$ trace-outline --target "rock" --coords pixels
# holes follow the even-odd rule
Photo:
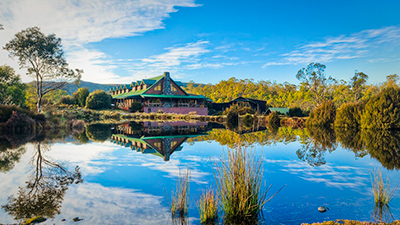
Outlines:
[[[83,219],[78,218],[80,217],[77,217],[73,218],[73,221],[76,222],[83,220]]]
[[[318,211],[322,213],[326,212],[326,211],[330,209],[328,207],[320,206],[319,208],[318,206]]]
[[[66,221],[66,219],[62,219],[61,221]]]

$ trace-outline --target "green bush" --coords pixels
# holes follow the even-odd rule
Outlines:
[[[67,95],[69,96],[65,96],[61,97],[60,101],[59,103],[67,105],[73,105],[77,104],[76,99],[71,96]]]
[[[86,134],[87,138],[93,141],[98,142],[103,142],[111,137],[112,132],[111,131],[111,125],[107,124],[93,124],[86,127]]]
[[[307,121],[306,122],[306,126],[311,126],[328,127],[332,126],[334,123],[336,115],[336,108],[332,101],[326,101],[312,111]]]
[[[84,107],[86,103],[86,100],[89,94],[89,89],[86,87],[82,88],[80,88],[75,92],[73,94],[73,98],[74,98],[76,103],[81,107]]]
[[[135,102],[131,104],[130,111],[132,112],[136,112],[141,110],[142,108],[142,104],[138,102]]]
[[[302,109],[298,107],[293,107],[295,108],[290,108],[288,114],[288,116],[293,117],[302,117],[307,116],[307,113],[303,112],[303,110]]]
[[[233,110],[232,110],[228,112],[227,117],[227,127],[230,129],[234,129],[238,127],[239,119],[239,115],[237,111]]]
[[[364,129],[387,130],[388,129],[400,129],[400,88],[395,86],[391,86],[384,89],[378,94],[370,99],[365,106],[365,110],[361,117],[361,127]]]
[[[360,102],[361,103],[345,103],[343,104],[337,109],[335,123],[334,122],[335,127],[350,128],[359,128],[361,124],[361,116],[364,108],[364,104]]]
[[[243,120],[243,125],[248,128],[252,127],[253,125],[254,119],[252,115],[248,114],[247,114],[243,117],[242,122]]]
[[[91,93],[90,93],[86,100],[86,108],[93,109],[107,109],[111,107],[111,96],[106,93],[102,90],[97,90]]]
[[[17,111],[17,112],[25,114],[32,118],[36,119],[37,115],[34,113],[28,110],[20,108],[20,107],[12,105],[0,105],[0,123],[4,123],[8,121],[11,118],[12,114],[13,111]]]
[[[267,117],[267,122],[270,127],[274,129],[275,129],[279,128],[280,124],[280,119],[278,113],[274,111],[275,112],[271,112]]]

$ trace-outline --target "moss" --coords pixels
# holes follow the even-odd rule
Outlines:
[[[33,217],[24,221],[23,224],[34,224],[43,222],[47,220],[46,218],[39,216],[35,217]]]

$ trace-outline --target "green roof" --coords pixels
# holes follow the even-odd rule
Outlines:
[[[282,114],[287,114],[289,112],[289,108],[270,108],[268,109],[272,112],[273,111],[278,112]]]

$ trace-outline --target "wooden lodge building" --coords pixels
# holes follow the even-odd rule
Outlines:
[[[154,112],[158,112],[184,114],[194,112],[198,115],[208,115],[208,109],[206,106],[206,102],[210,100],[201,95],[192,95],[187,93],[181,88],[182,84],[181,82],[172,80],[170,76],[169,72],[165,72],[164,75],[146,79],[126,85],[122,85],[115,87],[110,90],[113,104],[118,108],[129,111],[138,111],[147,113]]]
[[[228,108],[229,108],[233,105],[238,105],[241,107],[250,107],[255,111],[257,111],[261,113],[266,113],[268,108],[267,107],[267,102],[262,100],[255,99],[242,97],[239,97],[229,102],[219,103],[212,103],[212,108],[217,111],[223,111]]]

